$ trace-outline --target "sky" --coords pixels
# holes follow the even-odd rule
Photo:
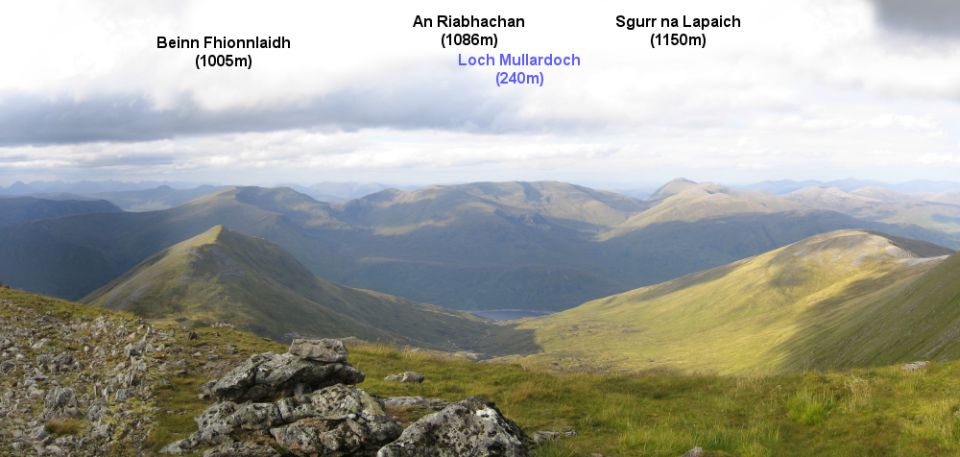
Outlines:
[[[370,181],[401,184],[548,179],[611,187],[652,184],[678,176],[731,183],[784,179],[960,180],[960,2],[945,0],[871,0],[574,2],[545,4],[498,1],[466,2],[168,1],[90,0],[82,1],[33,0],[0,6],[0,185],[33,180],[152,180],[252,184]],[[201,37],[207,35],[241,37],[284,35],[291,40],[291,50],[251,50],[253,69],[194,69],[195,50],[156,49],[157,36]],[[496,87],[493,69],[458,67],[457,57],[487,53],[578,54],[582,67],[546,69],[543,87]],[[498,48],[440,48],[440,34],[449,30],[412,28],[416,14],[525,17],[526,28],[498,30]],[[707,47],[650,48],[649,35],[664,29],[617,29],[615,19],[620,13],[628,17],[738,16],[742,28],[706,30]]]

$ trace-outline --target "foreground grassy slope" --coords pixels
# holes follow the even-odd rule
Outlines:
[[[272,243],[215,226],[202,234],[173,246],[150,258],[126,274],[87,297],[86,302],[101,307],[129,311],[148,318],[199,322],[209,324],[223,321],[277,340],[288,340],[295,335],[334,337],[352,336],[364,339],[448,350],[485,350],[490,340],[520,343],[519,332],[477,318],[469,314],[411,302],[391,295],[345,287],[317,278],[291,255]]]
[[[537,457],[588,456],[597,452],[609,457],[677,457],[693,446],[702,446],[709,456],[769,457],[844,456],[952,456],[960,453],[960,362],[934,363],[918,372],[906,372],[894,366],[836,372],[754,377],[679,376],[653,372],[634,375],[571,374],[525,369],[516,365],[493,363],[479,364],[380,346],[351,346],[350,360],[367,373],[367,380],[359,386],[378,395],[425,395],[455,400],[475,394],[492,400],[528,431],[573,427],[579,436],[536,451]],[[156,416],[147,445],[152,456],[163,445],[196,429],[192,418],[210,404],[195,395],[201,383],[219,375],[256,351],[283,351],[283,346],[244,332],[227,329],[198,328],[196,340],[184,338],[159,357],[171,360],[187,356],[184,372],[163,374],[167,383],[142,410]],[[52,314],[92,320],[103,314],[134,321],[136,317],[10,290],[0,290],[0,299]],[[382,382],[384,375],[410,368],[424,373],[428,380],[420,386]],[[162,323],[157,327],[186,335],[180,328]],[[14,388],[15,378],[0,379],[3,388]],[[51,345],[71,346],[52,337]],[[104,455],[130,455],[122,450]],[[1,312],[15,312],[16,308],[6,307]]]
[[[533,330],[544,352],[530,357],[532,363],[555,364],[566,367],[603,366],[637,370],[660,368],[685,372],[711,372],[723,374],[767,373],[888,363],[908,357],[960,357],[960,348],[945,343],[956,333],[948,326],[960,316],[960,307],[956,307],[960,286],[949,278],[960,273],[952,263],[930,272],[942,259],[949,251],[935,246],[861,231],[839,231],[817,236],[759,256],[650,287],[592,301],[571,310],[526,322],[520,327]],[[928,334],[911,331],[905,323],[931,328]],[[918,278],[929,282],[928,287],[918,288]]]

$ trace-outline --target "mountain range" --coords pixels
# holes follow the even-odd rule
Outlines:
[[[350,287],[375,290],[418,302],[465,310],[496,309],[563,310],[591,299],[661,282],[756,255],[815,235],[839,229],[863,229],[923,240],[950,247],[960,246],[960,237],[945,224],[921,226],[904,219],[877,217],[759,192],[737,190],[721,185],[676,179],[644,200],[560,182],[517,182],[432,186],[410,191],[386,190],[341,203],[322,202],[288,188],[232,187],[165,210],[137,212],[105,212],[27,221],[0,229],[0,278],[14,286],[74,299],[89,295],[160,251],[219,225],[276,243],[317,276]],[[928,212],[931,222],[953,213]]]

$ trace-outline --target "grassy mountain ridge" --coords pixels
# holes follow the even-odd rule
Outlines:
[[[943,339],[952,334],[944,328],[927,336],[909,332],[903,323],[911,321],[899,296],[929,275],[944,275],[936,266],[943,262],[948,272],[954,261],[944,262],[942,257],[924,257],[913,251],[944,256],[951,251],[924,243],[914,245],[865,231],[840,231],[821,235],[728,265],[667,282],[600,299],[554,315],[525,321],[520,327],[536,331],[536,342],[544,348],[544,353],[530,356],[532,363],[556,363],[573,367],[604,366],[631,370],[666,369],[687,372],[714,372],[723,374],[766,373],[890,363],[912,357],[952,358],[960,355],[960,350],[924,342]],[[929,296],[919,300],[928,312],[938,316],[948,304]],[[903,332],[895,336],[871,330],[886,324]],[[893,350],[894,346],[911,350]]]
[[[605,238],[611,237],[657,223],[674,222],[691,222],[716,217],[747,213],[760,214],[801,210],[803,207],[783,198],[763,193],[738,191],[729,187],[711,183],[696,183],[685,180],[668,183],[650,198],[657,203],[647,210],[636,214],[615,227]]]
[[[129,311],[148,318],[197,321],[209,324],[222,321],[279,340],[288,340],[293,335],[336,337],[352,336],[371,341],[380,341],[446,350],[482,350],[490,346],[483,339],[492,338],[520,342],[519,332],[484,321],[471,315],[415,303],[390,295],[340,286],[316,277],[293,257],[272,243],[215,226],[208,231],[173,246],[151,257],[119,278],[88,296],[84,301],[100,307]]]

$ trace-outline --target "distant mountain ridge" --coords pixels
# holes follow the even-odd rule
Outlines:
[[[786,199],[808,207],[840,212],[860,219],[892,224],[910,224],[927,229],[950,234],[960,234],[960,206],[949,200],[949,194],[907,194],[884,188],[872,187],[859,188],[852,191],[846,191],[836,187],[808,187],[783,195]]]
[[[893,224],[810,207],[779,196],[736,190],[725,186],[687,181],[647,201],[560,182],[512,182],[433,186],[412,191],[386,190],[343,203],[321,202],[288,188],[237,187],[206,195],[179,206],[161,211],[72,216],[67,220],[45,220],[0,230],[0,278],[18,287],[77,299],[104,285],[157,252],[217,225],[269,240],[292,254],[314,274],[347,286],[376,290],[422,302],[460,309],[508,309],[561,310],[594,298],[653,284],[762,253],[817,234],[840,229],[865,229],[952,246],[960,245],[957,235],[908,224]]]
[[[835,187],[848,192],[867,187],[877,187],[905,193],[936,193],[956,191],[960,191],[960,182],[954,181],[943,181],[917,180],[895,183],[889,183],[872,180],[851,179],[831,180],[832,181],[810,180],[797,181],[793,180],[785,180],[765,181],[757,183],[735,186],[741,189],[766,192],[778,195],[785,194],[809,187]]]
[[[105,200],[74,200],[52,199],[33,197],[0,197],[0,227],[14,225],[41,220],[84,214],[121,212],[120,208]]]

